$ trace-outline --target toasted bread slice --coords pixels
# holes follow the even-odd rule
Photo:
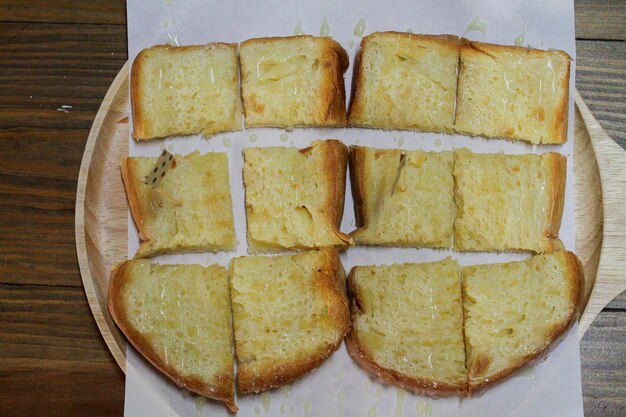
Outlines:
[[[349,279],[349,289],[352,299],[352,329],[347,339],[348,352],[363,368],[393,384],[415,392],[422,392],[435,395],[464,394],[467,388],[467,378],[463,334],[463,315],[459,267],[455,261],[449,258],[441,262],[353,267]]]
[[[343,75],[349,64],[347,52],[335,41],[326,37],[306,36],[280,37],[250,39],[240,44],[240,54],[243,104],[246,118],[245,122],[247,127],[269,126],[289,128],[300,126],[346,126],[345,93]]]
[[[536,144],[561,144],[567,141],[570,57],[564,51],[552,50],[547,51],[520,47],[488,44],[477,42],[463,44],[461,52],[455,127],[456,131],[464,134],[506,138],[526,141]]]
[[[122,161],[121,170],[133,219],[139,230],[139,235],[142,242],[136,254],[137,257],[146,257],[161,253],[199,251],[213,251],[234,249],[237,243],[235,232],[229,182],[228,160],[226,153],[209,153],[201,155],[197,151],[187,155],[175,155],[170,168],[156,189],[144,183],[146,177],[155,166],[158,158],[144,157],[129,157]]]
[[[337,140],[314,141],[311,146],[303,149],[284,147],[248,148],[244,149],[244,165],[243,174],[245,189],[248,243],[251,252],[274,251],[289,249],[307,249],[329,246],[344,248],[351,244],[352,239],[339,231],[343,210],[348,148]]]
[[[515,155],[493,154],[475,154],[466,149],[455,150],[454,174],[455,182],[455,199],[457,210],[455,225],[454,242],[455,249],[461,251],[532,251],[538,253],[562,250],[563,246],[558,238],[563,210],[566,175],[566,158],[558,153]]]
[[[467,368],[469,372],[469,394],[505,377],[543,354],[570,326],[576,318],[583,287],[583,268],[572,252],[557,252],[536,256],[526,261],[501,264],[470,266],[462,268],[465,323],[464,328],[467,353]]]
[[[349,112],[349,125],[372,128],[453,132],[453,127],[457,79],[457,69],[461,40],[457,37],[446,35],[436,36],[394,32],[377,32],[363,38],[360,51],[357,59],[355,81]]]
[[[357,244],[399,246],[449,248],[452,244],[455,209],[454,201],[453,158],[453,152],[440,152],[409,151],[394,149],[385,150],[356,146],[352,146],[350,156],[350,170],[357,223],[358,229],[350,234]]]
[[[108,308],[111,316],[130,342],[150,363],[180,386],[207,397],[225,402],[228,408],[234,413],[237,409],[234,398],[234,378],[233,341],[228,278],[226,268],[216,265],[205,267],[198,265],[151,265],[149,260],[132,260],[121,263],[113,269],[109,283]]]
[[[237,51],[237,44],[213,43],[205,45],[183,46],[158,45],[141,51],[135,59],[132,67],[130,88],[133,114],[133,138],[138,139],[149,139],[174,135],[185,135],[201,133],[208,137],[220,132],[238,130],[242,129],[242,109],[239,89]]]
[[[319,365],[339,347],[349,327],[349,311],[345,288],[345,274],[337,252],[329,247],[321,250],[286,256],[267,257],[263,256],[240,257],[232,260],[230,268],[232,305],[233,311],[237,359],[238,363],[237,372],[239,392],[244,394],[275,388],[290,382]]]

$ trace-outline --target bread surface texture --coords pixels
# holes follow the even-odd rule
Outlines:
[[[354,126],[374,128],[452,132],[453,128],[457,79],[457,70],[461,40],[457,37],[445,35],[440,36],[393,32],[376,32],[363,38],[357,61],[356,74],[349,115],[349,125]]]
[[[201,154],[197,151],[186,155],[174,155],[171,166],[156,189],[144,183],[145,178],[155,166],[158,158],[148,157],[129,157],[122,161],[121,170],[132,215],[139,230],[139,235],[142,242],[135,257],[146,257],[162,253],[179,252],[228,250],[235,248],[237,243],[235,233],[229,181],[228,159],[226,153],[213,153]]]
[[[337,252],[332,249],[326,248],[316,251],[270,257],[257,255],[232,259],[230,267],[230,280],[236,345],[238,389],[243,394],[275,388],[290,382],[319,365],[339,347],[349,327],[349,312],[345,286],[345,274]]]
[[[304,249],[330,246],[345,249],[353,240],[339,231],[343,210],[348,148],[337,140],[314,141],[310,147],[302,149],[291,147],[246,148],[244,152],[244,163],[243,176],[244,180],[249,250],[253,252],[274,251],[289,249]]]
[[[240,55],[243,105],[245,113],[245,122],[247,127],[269,126],[290,128],[300,126],[333,126],[340,127],[346,125],[345,93],[343,76],[349,64],[347,54],[340,44],[328,37],[304,36],[261,38],[245,40],[240,46]]]
[[[454,231],[454,246],[457,251],[530,251],[539,253],[563,250],[563,245],[558,238],[563,210],[566,175],[566,158],[558,153],[549,152],[541,155],[534,154],[516,155],[473,153],[466,149],[455,150],[454,168],[456,216]]]
[[[567,139],[570,57],[564,51],[554,50],[546,51],[521,47],[496,45],[477,42],[469,42],[462,45],[461,52],[455,127],[456,132],[467,134],[527,141],[536,144],[558,144],[565,143]]]
[[[352,145],[350,155],[350,172],[358,229],[350,233],[356,244],[375,245],[448,248],[452,246],[453,227],[455,214],[453,168],[453,152],[439,152],[409,151],[393,149],[377,149]]]
[[[466,393],[467,382],[463,334],[463,313],[459,267],[455,261],[449,258],[440,262],[417,264],[405,264],[353,267],[349,279],[349,290],[351,297],[352,329],[347,338],[348,353],[365,369],[391,383],[412,391],[440,395]]]
[[[180,135],[201,134],[208,137],[220,132],[242,130],[242,108],[239,90],[237,44],[219,43],[211,43],[205,45],[183,46],[159,45],[142,50],[136,57],[131,70],[131,93],[133,116],[133,137],[138,140]]]
[[[207,397],[225,402],[231,411],[237,411],[234,399],[234,376],[233,341],[228,277],[226,268],[216,265],[205,267],[198,265],[165,265],[151,264],[149,260],[141,259],[127,261],[117,266],[112,272],[109,283],[108,308],[113,319],[134,347],[153,365],[180,386]]]
[[[501,264],[470,266],[462,268],[463,282],[463,301],[465,313],[465,335],[467,354],[467,368],[469,372],[469,390],[470,394],[505,377],[517,369],[542,355],[570,326],[576,318],[584,280],[582,266],[572,252],[557,252],[536,256],[526,261]]]

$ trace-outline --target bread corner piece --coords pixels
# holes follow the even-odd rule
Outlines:
[[[343,210],[348,149],[344,144],[336,140],[320,140],[303,149],[287,147],[245,148],[243,178],[244,178],[248,241],[251,252],[266,252],[273,251],[316,248],[329,246],[344,249],[352,243],[352,239],[339,231]]]
[[[346,340],[348,352],[363,368],[389,382],[411,391],[437,395],[465,394],[467,389],[463,332],[463,313],[459,265],[449,258],[441,262],[353,267],[349,277],[349,291],[351,298],[352,329]]]
[[[469,374],[469,395],[498,381],[544,354],[569,328],[576,319],[582,295],[584,278],[582,266],[574,254],[570,252],[556,252],[536,256],[526,261],[501,264],[471,266],[462,268],[465,323],[464,329],[467,353],[467,367]]]
[[[454,201],[453,152],[438,152],[411,151],[392,149],[379,149],[356,146],[351,146],[350,151],[350,174],[358,229],[350,234],[357,244],[395,246],[449,248],[452,244],[455,209]]]
[[[463,44],[461,51],[455,130],[460,133],[492,137],[499,137],[530,142],[536,144],[561,144],[567,142],[570,60],[568,53],[557,50],[540,50],[521,47],[496,45],[477,42]]]
[[[452,132],[453,128],[459,54],[462,39],[451,35],[423,35],[394,32],[377,32],[363,38],[360,51],[357,58],[355,80],[350,106],[348,125],[352,126],[387,129],[420,130],[442,132]]]
[[[133,117],[133,138],[140,140],[179,135],[200,134],[209,137],[217,133],[242,129],[242,108],[239,90],[237,44],[221,43],[211,43],[206,45],[184,46],[158,45],[142,50],[134,60],[131,73],[131,93]]]
[[[115,267],[110,277],[108,293],[108,308],[111,316],[133,346],[154,366],[178,385],[203,396],[225,402],[226,406],[233,412],[237,411],[234,396],[234,379],[233,338],[227,269],[217,265],[206,267],[199,265],[166,265],[150,264],[149,260],[140,259],[123,262]]]
[[[558,238],[563,210],[566,175],[566,157],[557,153],[550,152],[540,155],[534,154],[516,155],[494,154],[475,154],[466,149],[455,150],[454,172],[455,182],[455,198],[457,209],[455,224],[454,243],[455,249],[461,251],[528,251],[539,253],[563,250],[562,242]]]
[[[289,128],[301,126],[332,126],[341,127],[346,125],[345,92],[343,75],[349,64],[348,55],[339,43],[327,37],[304,36],[260,38],[247,40],[240,45],[240,55],[243,104],[245,112],[245,122],[247,127],[271,126]]]
[[[345,288],[345,274],[337,252],[329,248],[286,256],[252,256],[235,258],[231,263],[230,278],[237,358],[238,363],[237,372],[239,392],[243,394],[262,391],[281,386],[292,381],[316,367],[337,350],[349,328],[349,311]]]
[[[145,257],[163,253],[232,250],[238,245],[235,233],[229,181],[228,157],[226,153],[209,153],[201,155],[198,151],[185,155],[175,154],[171,166],[156,189],[144,183],[145,178],[155,166],[158,158],[150,157],[129,157],[122,161],[121,170],[131,212],[142,242],[135,257]]]

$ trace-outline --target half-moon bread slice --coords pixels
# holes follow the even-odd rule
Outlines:
[[[230,301],[227,269],[217,265],[206,267],[199,265],[165,265],[151,264],[149,260],[140,259],[123,262],[115,267],[110,277],[108,295],[108,309],[113,319],[133,346],[154,366],[178,385],[201,395],[224,402],[233,413],[237,410],[234,398],[234,367]]]
[[[419,264],[403,264],[354,267],[350,273],[349,282],[352,316],[352,329],[346,340],[349,353],[363,368],[389,382],[411,391],[438,395],[465,394],[467,387],[463,333],[463,315],[459,266],[454,260],[449,258],[443,261]]]
[[[584,276],[581,264],[572,252],[557,252],[535,256],[527,261],[463,267],[462,271],[463,281],[463,300],[465,320],[464,329],[470,394],[500,380],[545,353],[558,338],[566,332],[576,318],[582,294]]]
[[[230,268],[232,304],[238,366],[237,373],[239,392],[243,394],[262,391],[281,386],[292,381],[318,366],[338,348],[349,328],[349,311],[345,288],[345,274],[337,251],[329,248],[292,255],[239,257],[232,260]]]

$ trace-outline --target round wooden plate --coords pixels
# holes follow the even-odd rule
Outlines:
[[[117,76],[104,99],[91,129],[81,164],[77,192],[75,229],[78,259],[85,291],[94,317],[102,335],[121,369],[125,371],[126,342],[109,315],[106,304],[109,275],[113,265],[127,259],[128,207],[119,168],[120,160],[128,155],[129,110],[128,79],[128,62]],[[576,252],[585,268],[585,309],[580,321],[579,332],[580,338],[597,315],[608,302],[626,288],[626,222],[626,152],[605,133],[591,114],[577,91],[575,97],[576,106],[574,125],[575,191]]]

